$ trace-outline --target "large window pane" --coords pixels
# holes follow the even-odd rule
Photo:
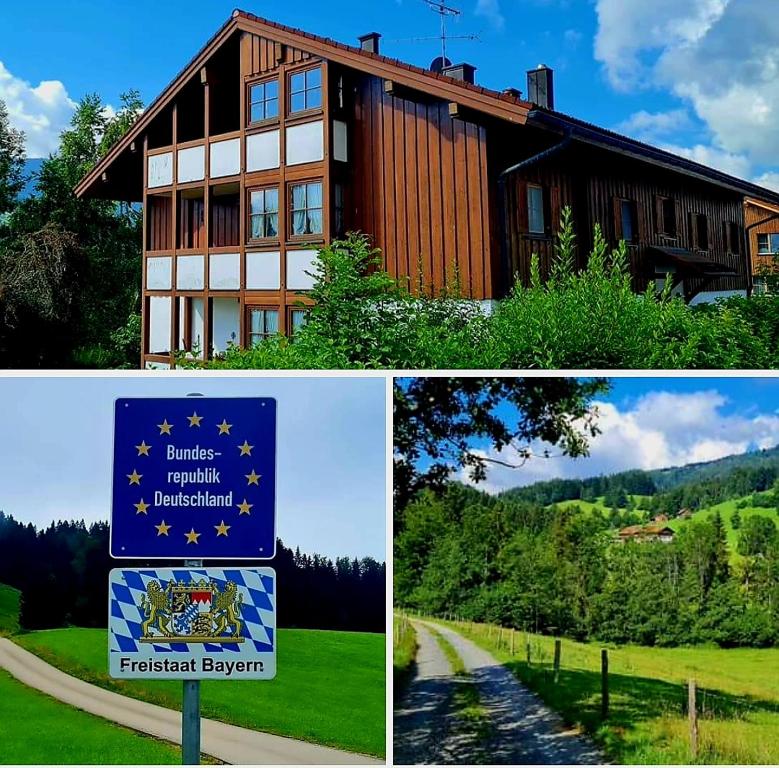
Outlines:
[[[321,67],[316,67],[305,72],[292,74],[289,79],[290,89],[290,111],[294,113],[307,110],[320,108],[322,104],[322,76]]]
[[[323,232],[323,217],[322,186],[321,182],[293,185],[291,190],[292,235],[320,234]]]
[[[278,82],[274,80],[268,82],[255,85],[250,88],[250,94],[251,122],[258,122],[269,119],[274,118],[278,116]]]

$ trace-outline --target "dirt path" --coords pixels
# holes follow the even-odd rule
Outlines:
[[[59,670],[4,638],[0,638],[0,665],[21,682],[75,707],[119,724],[173,743],[181,744],[181,716],[179,712],[117,694],[78,679]],[[230,725],[203,718],[201,725],[201,751],[226,763],[239,764],[380,764],[384,762],[370,757]]]
[[[493,726],[493,735],[486,747],[491,762],[497,764],[595,764],[604,762],[604,756],[589,739],[567,729],[559,715],[546,707],[538,696],[526,688],[490,654],[451,629],[431,622],[430,626],[435,628],[454,646],[478,687],[482,705],[488,710]]]
[[[450,664],[430,630],[418,622],[412,622],[417,636],[418,649],[416,661],[416,674],[404,696],[395,709],[393,733],[394,751],[394,765],[473,763],[474,739],[467,731],[460,727],[452,708],[452,700],[457,682]]]

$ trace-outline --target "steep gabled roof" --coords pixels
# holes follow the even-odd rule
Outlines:
[[[300,48],[316,56],[372,74],[495,117],[519,124],[524,124],[532,105],[510,94],[498,92],[355,47],[261,18],[237,9],[228,20],[150,105],[132,128],[76,187],[75,194],[83,196],[89,189],[116,160],[143,132],[208,60],[214,52],[237,31],[249,32],[280,43]]]

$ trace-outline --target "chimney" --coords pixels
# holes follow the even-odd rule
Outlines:
[[[372,53],[379,54],[380,50],[380,42],[381,34],[374,32],[359,37],[360,46],[362,50]]]
[[[554,89],[553,70],[545,65],[541,64],[536,69],[528,71],[527,75],[528,87],[528,100],[539,107],[551,110],[554,110]]]
[[[471,84],[475,84],[475,76],[476,68],[470,64],[464,63],[443,67],[442,74]]]

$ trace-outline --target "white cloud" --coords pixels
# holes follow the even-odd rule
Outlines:
[[[752,164],[745,155],[731,153],[721,149],[707,145],[697,144],[691,147],[686,147],[673,144],[661,144],[660,147],[665,150],[739,178],[748,179],[752,172]]]
[[[661,112],[651,113],[645,110],[640,111],[635,113],[616,127],[617,131],[644,142],[653,142],[662,137],[675,134],[680,131],[689,130],[692,126],[692,121],[687,109],[682,108]]]
[[[744,175],[750,176],[754,167],[775,165],[779,156],[779,32],[779,15],[771,12],[765,0],[595,0],[598,23],[594,55],[603,65],[607,78],[615,89],[623,91],[652,87],[668,91],[680,100],[707,127],[713,149],[732,167],[734,163],[746,168]]]
[[[58,148],[60,132],[67,126],[77,105],[69,96],[63,83],[55,80],[41,82],[35,86],[15,76],[0,61],[0,97],[6,104],[11,125],[25,133],[27,154],[32,158],[46,157]]]
[[[519,471],[490,465],[487,482],[477,486],[492,493],[513,487],[556,478],[580,478],[638,468],[648,470],[713,460],[757,448],[768,448],[779,444],[779,414],[725,414],[726,398],[714,390],[689,393],[651,392],[624,410],[609,402],[598,402],[600,434],[591,441],[590,457],[575,459],[557,456],[530,459]],[[511,447],[499,452],[491,451],[484,454],[512,463],[519,463],[519,456]],[[533,452],[539,456],[546,446],[540,443],[533,446]],[[464,472],[460,474],[460,481],[469,482]]]
[[[759,185],[777,192],[779,192],[779,172],[774,172],[770,171],[759,175],[754,178],[754,182]]]
[[[505,19],[500,9],[499,0],[477,0],[475,11],[475,15],[485,17],[495,28],[502,29],[505,23]]]

